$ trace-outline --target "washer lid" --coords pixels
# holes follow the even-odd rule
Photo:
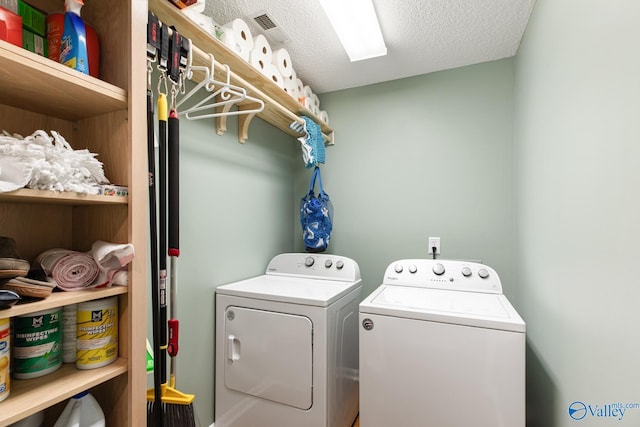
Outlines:
[[[272,275],[264,275],[217,287],[216,294],[228,295],[273,301],[316,306],[328,306],[360,285],[361,279],[354,282],[344,282],[332,280],[314,279]]]
[[[413,319],[430,321],[520,332],[525,332],[525,323],[504,295],[459,291],[382,285],[360,304],[360,312]]]

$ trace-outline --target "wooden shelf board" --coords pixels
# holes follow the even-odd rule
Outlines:
[[[153,11],[162,22],[175,27],[180,34],[190,39],[194,45],[204,52],[213,53],[216,61],[230,66],[232,73],[231,83],[244,87],[249,95],[262,99],[265,103],[265,110],[257,115],[261,119],[268,122],[289,135],[300,136],[300,134],[290,129],[289,125],[301,115],[307,116],[320,125],[322,131],[329,140],[334,130],[290,96],[276,84],[258,71],[214,37],[207,33],[169,2],[165,0],[149,0],[149,9]]]
[[[0,193],[0,201],[4,202],[8,201],[13,202],[36,203],[77,205],[97,205],[101,204],[108,205],[124,205],[128,204],[128,196],[116,196],[94,195],[71,192],[60,192],[44,190],[39,190],[23,188],[12,192]]]
[[[53,292],[50,296],[45,299],[27,302],[21,302],[9,308],[0,311],[0,319],[13,317],[63,306],[116,295],[125,294],[129,291],[127,286],[111,286],[113,287],[102,289],[88,289],[76,291],[59,291]]]
[[[10,394],[8,398],[0,404],[0,426],[6,426],[47,408],[54,404],[61,402],[83,391],[123,374],[128,371],[128,359],[120,358],[108,365],[100,368],[88,370],[78,370],[74,364],[63,364],[61,368],[49,374],[37,378],[25,380],[12,379]]]
[[[4,85],[0,94],[0,103],[68,120],[77,120],[119,110],[128,109],[127,94],[125,90],[93,77],[89,76],[29,51],[0,40],[0,80],[12,83]]]

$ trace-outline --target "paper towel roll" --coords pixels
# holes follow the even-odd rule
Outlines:
[[[294,80],[292,80],[289,78],[284,78],[284,88],[287,93],[293,98],[297,100],[299,96],[299,93],[297,89],[297,86]]]
[[[261,34],[253,38],[253,42],[252,55],[260,56],[265,59],[270,63],[272,62],[273,54],[272,49],[268,42],[268,41],[264,35]]]
[[[304,97],[309,99],[310,103],[313,93],[310,87],[311,86],[305,85],[304,84],[302,93]]]
[[[261,54],[261,52],[254,49],[251,52],[249,61],[251,65],[263,74],[268,74],[267,68],[270,68],[272,65],[266,56]]]
[[[292,69],[292,74],[288,77],[285,79],[290,87],[290,91],[293,98],[297,100],[300,95],[300,92],[298,88],[297,81],[297,75],[295,69]]]
[[[316,94],[312,94],[312,102],[316,109],[316,111],[320,111],[320,102],[318,97]]]
[[[304,107],[310,110],[314,107],[313,102],[311,98],[306,96],[301,98],[302,100],[302,102],[301,102]]]
[[[291,75],[293,68],[292,62],[290,56],[288,52],[285,48],[281,48],[273,51],[273,57],[272,61],[281,75],[281,76],[285,77],[289,77]]]
[[[300,78],[296,78],[296,85],[298,94],[298,98],[306,96],[304,94],[304,84]]]
[[[269,78],[281,88],[284,89],[284,81],[282,76],[277,69],[272,63],[267,69],[268,71],[266,75]]]
[[[249,28],[245,21],[239,18],[238,18],[222,26],[223,33],[220,40],[228,47],[244,59],[244,60],[249,61],[250,53],[253,47],[253,39]]]

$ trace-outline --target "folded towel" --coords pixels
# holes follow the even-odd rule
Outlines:
[[[119,244],[109,243],[102,241],[95,241],[90,252],[97,264],[100,271],[99,277],[95,280],[96,287],[107,287],[113,284],[122,285],[127,285],[127,265],[134,259],[134,246],[131,244]]]

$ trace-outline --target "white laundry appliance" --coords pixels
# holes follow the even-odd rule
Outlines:
[[[525,323],[504,295],[498,274],[491,268],[480,263],[448,260],[408,259],[394,262],[387,267],[382,284],[359,304],[360,384],[360,424],[365,427],[387,427],[392,425],[412,427],[525,427]]]
[[[261,426],[288,427],[350,427],[358,412],[358,308],[362,289],[359,265],[353,260],[342,256],[323,254],[289,253],[278,255],[271,260],[264,275],[218,287],[216,293],[215,427],[257,427]]]

